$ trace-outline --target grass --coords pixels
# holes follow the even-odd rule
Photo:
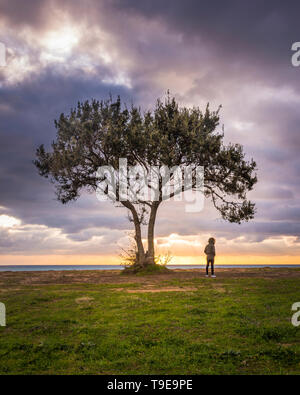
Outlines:
[[[140,267],[132,265],[124,268],[121,273],[123,275],[135,275],[140,276],[149,275],[154,274],[152,275],[158,274],[169,273],[172,271],[169,269],[164,265],[155,264],[151,264],[144,267]]]
[[[142,289],[144,284],[131,283],[129,275],[127,284],[87,284],[83,283],[55,285],[15,285],[12,281],[1,287],[0,301],[6,304],[7,314],[7,327],[0,327],[0,374],[300,374],[300,327],[293,327],[291,323],[291,305],[300,299],[299,278],[222,278],[212,279],[198,278],[161,280],[155,287],[174,287],[192,289],[186,291],[131,293],[127,292]]]

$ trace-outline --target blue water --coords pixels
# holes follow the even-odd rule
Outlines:
[[[0,271],[46,271],[53,270],[57,271],[66,270],[122,270],[124,267],[120,265],[17,265],[13,266],[5,265],[0,266]],[[296,264],[292,265],[215,265],[215,268],[262,268],[267,267],[274,268],[283,267],[296,268],[300,268],[300,264]],[[167,265],[168,268],[173,269],[204,269],[206,265]]]

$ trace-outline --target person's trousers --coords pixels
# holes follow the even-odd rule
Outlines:
[[[214,275],[214,259],[208,258],[207,258],[206,273],[206,275],[208,275],[209,263],[211,263],[211,274]]]

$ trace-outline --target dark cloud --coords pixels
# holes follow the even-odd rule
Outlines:
[[[31,28],[37,26],[44,26],[45,23],[47,23],[49,16],[47,12],[46,5],[50,3],[49,0],[27,0],[25,4],[25,2],[20,2],[16,0],[2,0],[0,4],[0,20],[5,20],[11,25],[19,27],[23,25],[28,26]]]
[[[296,40],[299,33],[298,17],[300,6],[298,1],[292,0],[287,4],[281,1],[277,0],[242,2],[238,0],[231,0],[224,2],[218,0],[208,1],[188,0],[183,2],[179,0],[152,1],[126,0],[114,0],[113,3],[117,9],[143,16],[147,19],[160,19],[177,33],[181,33],[189,39],[198,39],[216,45],[223,55],[227,53],[234,53],[237,61],[240,54],[251,57],[254,52],[256,60],[259,55],[278,61],[288,53],[292,42]]]

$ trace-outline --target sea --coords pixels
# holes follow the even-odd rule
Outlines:
[[[7,271],[48,271],[79,270],[123,270],[125,266],[117,265],[13,265],[0,265],[0,272]],[[215,269],[222,268],[267,268],[300,268],[300,264],[282,265],[277,264],[271,265],[237,265],[215,265]],[[167,265],[168,268],[173,269],[204,269],[206,265]]]

